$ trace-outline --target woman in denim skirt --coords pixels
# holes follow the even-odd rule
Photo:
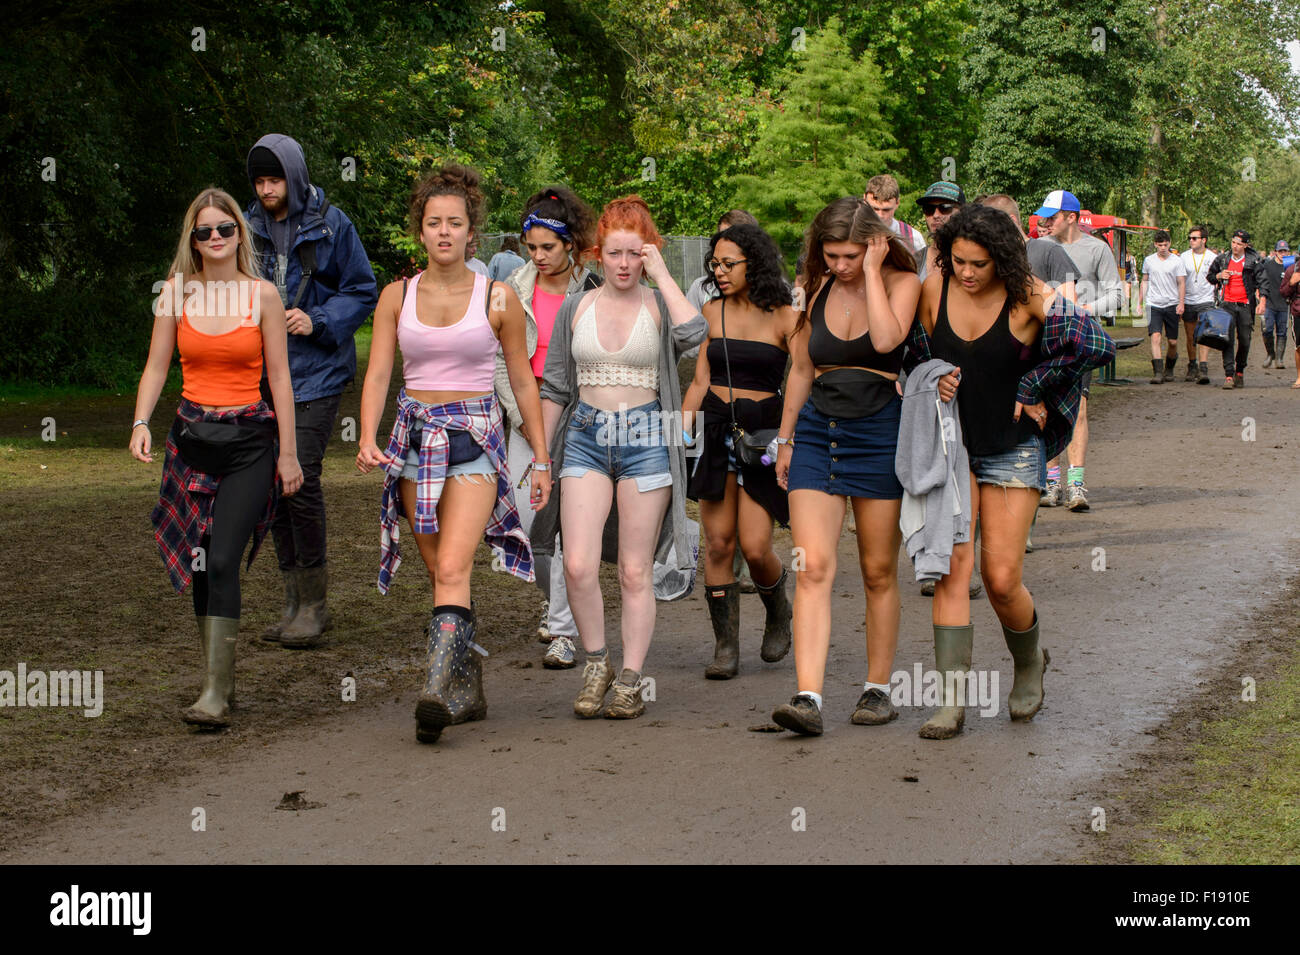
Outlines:
[[[796,578],[793,624],[798,694],[773,712],[775,723],[805,735],[822,734],[822,690],[831,629],[830,598],[846,504],[852,503],[867,606],[867,679],[851,720],[860,725],[887,723],[898,715],[889,698],[889,682],[897,640],[900,606],[897,577],[902,489],[894,470],[901,405],[897,382],[920,288],[912,252],[859,197],[833,201],[817,215],[808,231],[802,285],[806,306],[791,340],[792,361],[778,442],[777,479],[788,489]]]

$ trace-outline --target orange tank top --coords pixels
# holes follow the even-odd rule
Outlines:
[[[217,407],[240,407],[257,403],[261,398],[260,386],[263,364],[263,344],[259,325],[243,323],[231,331],[216,335],[200,332],[191,325],[183,310],[177,333],[177,343],[182,371],[182,396],[196,404]]]

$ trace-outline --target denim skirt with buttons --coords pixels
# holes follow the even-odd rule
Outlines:
[[[896,396],[887,405],[871,416],[858,418],[829,417],[816,410],[811,401],[805,404],[798,417],[788,478],[788,491],[809,489],[840,496],[882,499],[900,499],[904,492],[896,475],[895,460],[901,414],[902,400]]]

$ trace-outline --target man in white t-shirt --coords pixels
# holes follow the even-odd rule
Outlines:
[[[1150,340],[1153,371],[1152,385],[1172,380],[1177,357],[1178,326],[1185,309],[1186,279],[1187,271],[1182,259],[1171,252],[1171,235],[1164,229],[1154,232],[1155,251],[1143,261],[1140,296],[1146,307]],[[1162,344],[1167,345],[1167,351],[1162,353]]]
[[[895,213],[899,205],[901,192],[897,180],[890,174],[881,174],[871,178],[867,184],[864,197],[883,224],[887,226],[910,246],[919,268],[924,259],[927,246],[926,240],[920,232],[904,222],[895,218]]]
[[[1203,385],[1209,385],[1208,364],[1209,346],[1195,346],[1195,329],[1202,312],[1214,306],[1215,287],[1209,276],[1210,267],[1216,255],[1206,244],[1208,233],[1205,225],[1195,225],[1188,232],[1189,248],[1180,254],[1186,272],[1185,305],[1182,317],[1189,364],[1185,381],[1194,381]]]

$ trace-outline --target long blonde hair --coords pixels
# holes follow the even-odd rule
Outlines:
[[[192,233],[196,225],[198,215],[205,208],[213,207],[228,215],[237,224],[239,245],[237,252],[237,266],[240,272],[254,279],[259,278],[259,272],[254,262],[251,246],[251,235],[249,227],[237,203],[231,195],[222,189],[210,187],[201,192],[191,203],[186,212],[176,254],[166,276],[169,280],[179,272],[182,276],[182,285],[203,268],[202,255],[192,246]]]

